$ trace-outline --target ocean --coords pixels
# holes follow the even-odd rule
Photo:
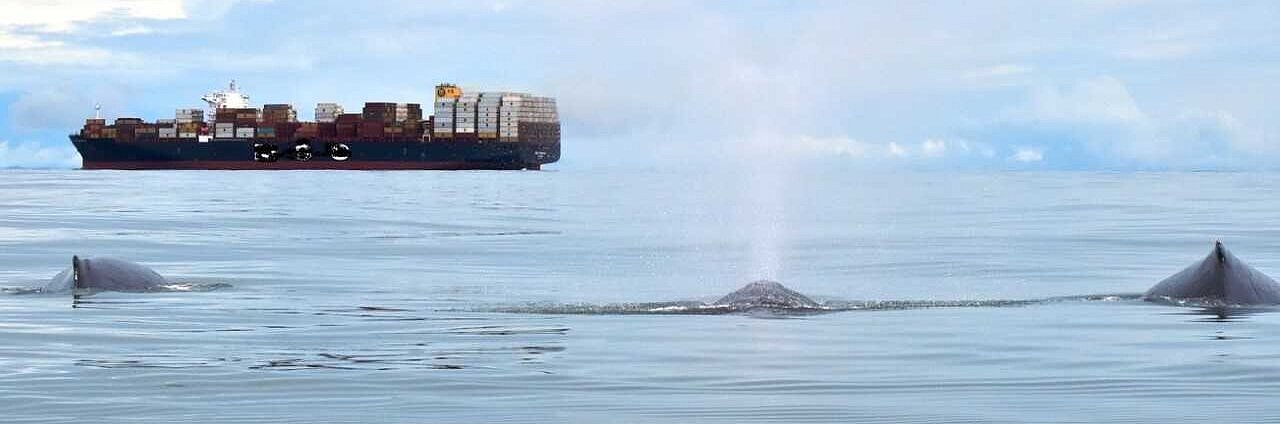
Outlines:
[[[1280,313],[1260,309],[1233,313],[1147,303],[1131,297],[1204,256],[1217,238],[1257,269],[1280,277],[1280,173],[864,172],[826,169],[735,169],[658,172],[576,169],[529,172],[198,172],[0,171],[0,379],[0,422],[447,423],[1042,422],[1273,422],[1280,419]],[[908,307],[797,315],[687,315],[594,313],[600,306],[669,301],[709,301],[759,278],[773,280],[825,301],[899,301]],[[115,256],[146,264],[171,279],[211,290],[92,294],[74,301],[67,293],[28,293],[68,266],[72,257]]]

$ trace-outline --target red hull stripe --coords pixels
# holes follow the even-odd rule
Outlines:
[[[462,161],[450,162],[402,161],[341,161],[323,160],[303,162],[282,160],[274,162],[234,161],[133,161],[87,162],[83,163],[82,169],[91,170],[276,170],[461,170],[513,170],[526,169],[537,170],[541,166],[534,164],[517,164],[468,162]]]

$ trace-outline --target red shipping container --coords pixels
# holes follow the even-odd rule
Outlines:
[[[358,137],[363,138],[382,138],[385,136],[382,122],[365,122],[360,125]]]

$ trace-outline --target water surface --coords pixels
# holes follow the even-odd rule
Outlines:
[[[141,261],[177,281],[228,283],[230,288],[198,293],[98,294],[72,308],[68,295],[0,295],[0,407],[7,422],[583,422],[1262,422],[1280,417],[1280,313],[1230,315],[1126,300],[1045,302],[1025,305],[844,312],[776,319],[738,315],[682,316],[500,313],[494,309],[675,300],[711,301],[749,281],[769,277],[817,299],[939,301],[1040,298],[1100,293],[1136,293],[1206,254],[1214,237],[1262,271],[1280,276],[1280,226],[1274,202],[1280,175],[1203,173],[935,173],[903,174],[706,172],[640,173],[580,170],[537,172],[163,172],[9,171],[0,173],[0,287],[38,286],[69,263],[71,255],[111,255]]]

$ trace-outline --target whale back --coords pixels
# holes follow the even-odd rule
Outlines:
[[[106,257],[84,259],[73,257],[71,267],[54,276],[46,287],[46,291],[64,291],[84,289],[110,291],[147,291],[168,284],[167,280],[152,269],[136,263],[116,258]]]
[[[1257,305],[1280,304],[1280,283],[1239,259],[1223,246],[1221,242],[1215,242],[1213,250],[1203,259],[1175,274],[1159,282],[1144,294],[1144,298],[1149,300],[1170,299],[1192,299],[1216,301],[1228,304],[1245,305]]]
[[[714,303],[718,305],[723,305],[738,309],[760,308],[781,309],[817,309],[823,306],[804,295],[788,288],[779,283],[772,281],[762,280],[750,283],[735,291],[726,295]]]

